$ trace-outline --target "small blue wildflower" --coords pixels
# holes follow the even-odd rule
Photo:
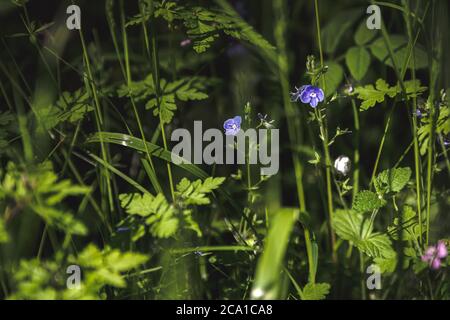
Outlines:
[[[241,128],[241,122],[242,120],[240,116],[235,116],[234,118],[230,119],[228,119],[225,121],[223,126],[225,130],[225,135],[237,135]]]
[[[299,88],[295,88],[297,92],[291,93],[292,97],[292,101],[296,102],[299,98],[300,99],[302,103],[309,104],[310,104],[311,107],[316,108],[319,102],[322,102],[324,99],[324,94],[323,90],[318,87],[310,85],[304,85]]]

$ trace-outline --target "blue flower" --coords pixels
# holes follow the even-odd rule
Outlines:
[[[234,118],[230,119],[228,119],[225,121],[223,126],[225,130],[225,135],[238,135],[236,134],[240,131],[241,125],[241,121],[242,121],[240,116],[235,116]]]
[[[297,92],[291,93],[292,97],[292,101],[298,101],[298,99],[300,99],[302,103],[309,104],[313,108],[317,107],[318,103],[323,101],[324,99],[324,94],[323,90],[318,87],[310,85],[305,85],[299,88],[296,88]]]

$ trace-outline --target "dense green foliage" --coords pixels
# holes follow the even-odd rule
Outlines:
[[[425,257],[432,251],[449,247],[450,171],[450,123],[449,2],[440,0],[356,1],[307,0],[303,1],[265,0],[134,0],[74,1],[81,9],[81,30],[68,30],[66,9],[72,1],[34,0],[0,0],[0,204],[0,298],[9,299],[450,299],[448,258],[437,256],[439,267]],[[193,121],[203,121],[203,127],[223,129],[225,120],[241,115],[243,128],[280,129],[280,171],[270,177],[260,174],[261,164],[248,164],[249,149],[245,155],[247,164],[220,164],[180,163],[172,152],[171,132],[180,127],[194,132]],[[366,8],[373,3],[381,7],[381,30],[368,30]],[[303,84],[325,92],[317,107],[303,101]],[[374,289],[367,286],[373,265],[380,271],[381,288]],[[71,265],[81,269],[81,286],[70,287]],[[337,166],[344,154],[353,163],[344,170]]]

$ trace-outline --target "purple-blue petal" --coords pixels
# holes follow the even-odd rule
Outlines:
[[[300,97],[302,103],[309,103],[311,100],[310,92],[310,88],[305,88],[301,94]]]
[[[321,102],[324,100],[324,93],[322,89],[320,88],[315,88],[317,89],[316,91],[317,97],[320,103]]]
[[[239,127],[240,127],[242,120],[240,116],[235,116],[233,119],[235,124]]]
[[[317,97],[314,97],[310,99],[310,104],[313,108],[317,107],[319,101]]]
[[[231,127],[230,129],[226,129],[225,134],[226,135],[237,135],[238,131],[239,133],[240,128],[232,129]]]
[[[223,127],[225,128],[223,129],[227,129],[231,128],[234,123],[234,120],[233,119],[229,119],[225,121]]]

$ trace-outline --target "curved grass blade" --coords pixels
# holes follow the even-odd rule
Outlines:
[[[102,140],[106,143],[111,143],[131,148],[142,152],[146,152],[146,149],[144,143],[141,139],[125,134],[121,133],[103,132],[98,132],[86,140],[87,143],[98,143]],[[177,155],[173,154],[169,151],[167,151],[163,148],[157,145],[150,142],[146,142],[148,150],[150,154],[166,161],[173,163],[172,158],[184,159]],[[179,167],[191,173],[195,176],[202,179],[209,177],[207,173],[194,164],[188,163],[182,164],[174,164]]]
[[[268,234],[265,240],[263,253],[258,262],[255,279],[252,291],[252,298],[257,299],[275,299],[280,298],[280,276],[283,270],[283,262],[293,228],[294,224],[298,217],[299,211],[293,208],[281,208],[271,220],[271,226]]]

